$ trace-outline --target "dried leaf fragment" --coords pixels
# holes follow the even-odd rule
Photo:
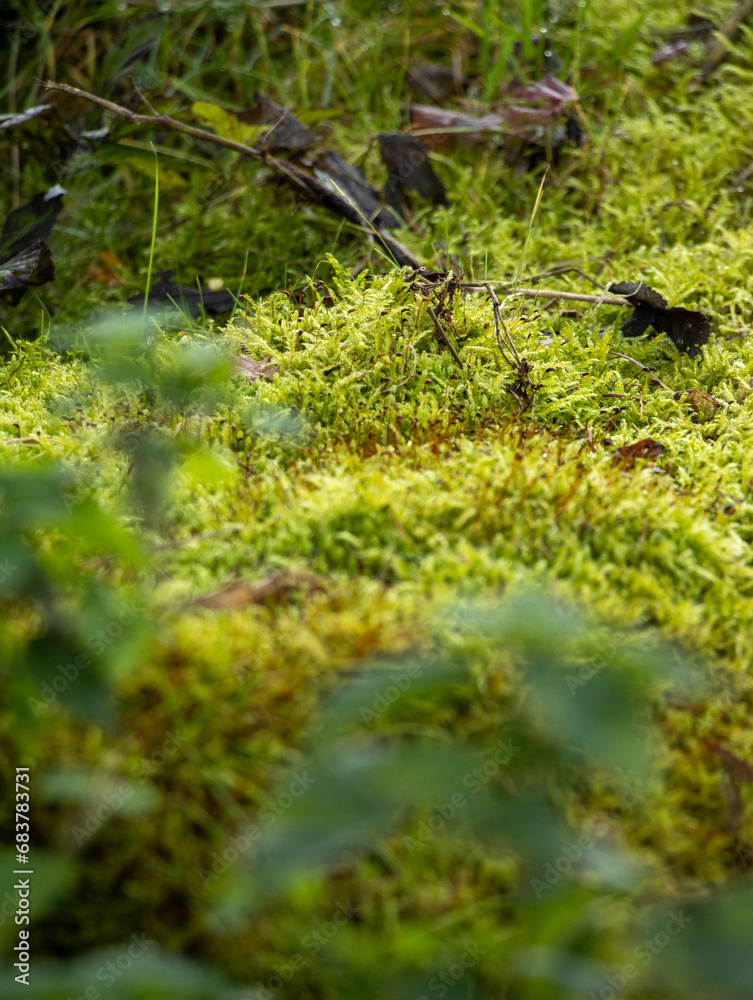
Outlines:
[[[697,389],[677,391],[674,395],[674,399],[680,401],[684,395],[684,402],[692,407],[698,417],[699,422],[706,422],[710,420],[715,416],[717,411],[722,405],[722,401],[718,400],[712,396]]]
[[[227,588],[198,598],[194,603],[212,610],[231,610],[255,604],[275,603],[296,590],[303,590],[308,592],[325,590],[324,580],[314,574],[288,570],[284,570],[253,583],[240,581]]]
[[[279,365],[271,364],[272,360],[271,355],[258,361],[239,355],[233,355],[233,359],[238,373],[243,375],[249,383],[253,384],[258,378],[263,377],[270,382],[280,371]]]
[[[628,467],[632,467],[637,459],[650,459],[658,457],[666,452],[666,446],[660,442],[650,438],[646,438],[632,444],[616,448],[612,452],[615,464],[622,464]]]

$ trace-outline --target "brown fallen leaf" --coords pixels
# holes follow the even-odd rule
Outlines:
[[[412,131],[421,133],[422,142],[431,150],[446,148],[458,144],[470,146],[485,142],[492,136],[501,134],[505,129],[505,121],[500,114],[490,113],[477,117],[463,113],[422,105],[412,104],[409,109],[410,125]]]
[[[122,278],[118,272],[124,265],[120,258],[112,252],[106,250],[101,252],[100,257],[101,263],[88,265],[88,276],[92,281],[106,285],[111,288],[119,287],[123,282]]]
[[[536,117],[537,124],[548,124],[562,115],[566,104],[576,103],[578,96],[577,92],[571,87],[550,74],[542,80],[537,81],[529,85],[518,85],[508,88],[507,95],[516,101],[540,106],[532,108],[523,108],[519,106],[512,108],[516,114],[522,111],[533,113]],[[496,109],[504,116],[507,110],[506,106]]]
[[[240,581],[223,590],[217,591],[196,599],[194,603],[212,610],[231,610],[254,604],[275,603],[295,590],[316,591],[325,591],[324,581],[318,575],[290,570],[283,570],[269,577],[251,583]]]
[[[632,444],[619,447],[613,450],[614,464],[621,464],[632,467],[637,459],[649,459],[657,457],[665,453],[666,447],[660,442],[650,438],[646,438]]]
[[[511,102],[496,105],[483,115],[476,117],[463,113],[422,105],[411,105],[409,111],[411,131],[420,131],[425,144],[431,149],[458,143],[472,145],[486,141],[490,136],[503,134],[514,137],[526,143],[539,143],[542,139],[542,130],[559,122],[564,124],[569,115],[565,106],[576,103],[578,95],[572,88],[551,75],[544,79],[525,86],[517,82],[506,91],[505,98]],[[566,128],[558,135],[547,135],[547,145],[558,145],[571,137]]]
[[[262,377],[270,381],[281,371],[279,365],[271,364],[272,360],[271,355],[258,361],[238,355],[232,355],[238,373],[243,375],[249,383],[255,382],[258,378]]]
[[[711,420],[715,416],[717,411],[722,405],[721,401],[697,389],[677,391],[674,395],[674,399],[680,401],[684,395],[684,403],[692,407],[698,417],[698,422],[702,423]]]

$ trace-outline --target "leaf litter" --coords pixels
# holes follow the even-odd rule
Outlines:
[[[64,189],[56,184],[46,192],[39,193],[29,202],[12,211],[5,220],[0,237],[0,294],[4,300],[12,305],[17,304],[29,286],[40,285],[54,280],[54,266],[51,252],[47,242],[63,206]]]
[[[682,307],[670,307],[664,298],[656,291],[643,283],[621,282],[614,282],[609,285],[610,292],[625,296],[634,306],[633,313],[622,324],[620,328],[624,337],[631,338],[640,336],[652,326],[655,332],[667,334],[680,352],[686,353],[692,358],[699,358],[703,357],[702,346],[708,343],[711,331],[710,320],[703,312]]]

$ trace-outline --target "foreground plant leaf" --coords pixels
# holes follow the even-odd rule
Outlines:
[[[610,284],[609,292],[624,296],[636,304],[633,313],[620,327],[623,336],[630,338],[640,336],[651,326],[658,333],[666,333],[681,353],[686,353],[692,358],[703,358],[703,353],[701,347],[708,342],[711,331],[710,321],[704,313],[682,307],[670,307],[664,298],[656,291],[643,283],[619,282]]]

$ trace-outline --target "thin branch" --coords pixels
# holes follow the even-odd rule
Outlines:
[[[526,288],[518,288],[517,290],[506,292],[505,294],[570,301],[576,301],[589,302],[595,304],[619,305],[623,306],[632,304],[624,297],[601,295],[593,295],[582,293],[573,293],[548,289]]]
[[[741,25],[753,12],[753,0],[742,0],[735,7],[728,17],[721,30],[708,46],[704,62],[699,74],[700,80],[706,80],[730,54],[732,38],[736,35]]]
[[[655,367],[645,366],[633,358],[624,354],[611,350],[610,349],[609,354],[629,361],[644,371],[651,373],[658,371]]]
[[[427,303],[427,310],[430,317],[439,336],[448,347],[454,359],[463,370],[463,363],[443,326],[440,321],[431,305]]]
[[[485,287],[492,302],[496,337],[499,349],[505,359],[514,370],[519,370],[521,361],[516,348],[502,317],[500,303],[490,283],[487,283],[482,286]],[[503,332],[506,345],[511,354],[514,361],[509,359],[502,345],[501,331]]]
[[[597,288],[604,289],[605,286],[601,284],[576,265],[568,262],[554,266],[545,272],[533,276],[528,279],[528,284],[533,284],[545,278],[552,277],[569,273],[576,273],[582,277]],[[591,259],[601,259],[598,257]]]
[[[218,145],[265,164],[290,183],[301,189],[333,211],[359,227],[363,228],[363,218],[352,203],[329,189],[314,177],[293,164],[274,157],[267,150],[251,147],[202,128],[184,123],[165,114],[146,115],[135,113],[120,105],[70,85],[46,81],[45,86],[48,91],[59,92],[91,102],[105,109],[115,116],[135,125],[142,125],[153,128],[167,128]],[[407,248],[383,230],[374,228],[368,233],[381,244],[399,265],[418,269],[423,265]]]

